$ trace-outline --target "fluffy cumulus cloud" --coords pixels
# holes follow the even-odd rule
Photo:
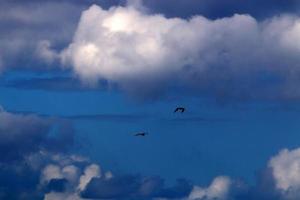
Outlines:
[[[79,186],[78,185],[79,190],[83,190],[85,189],[87,184],[91,181],[92,178],[100,178],[101,176],[101,170],[99,166],[95,164],[88,166],[85,170],[83,175],[80,177],[80,181]]]
[[[81,199],[79,194],[93,177],[99,177],[100,169],[100,165],[92,164],[87,158],[71,153],[71,149],[75,146],[73,141],[74,132],[69,122],[64,120],[42,117],[32,114],[21,114],[11,113],[0,107],[0,188],[0,199],[56,199]],[[113,175],[108,170],[104,177],[112,177]]]
[[[298,55],[300,51],[299,34],[300,21],[298,17],[289,15],[270,18],[263,21],[258,21],[249,15],[235,15],[229,17],[211,20],[202,16],[195,16],[189,19],[173,18],[167,18],[159,14],[147,14],[133,6],[123,7],[113,7],[107,10],[93,4],[88,10],[83,12],[72,42],[61,54],[62,60],[73,68],[75,73],[84,81],[88,83],[94,83],[101,79],[105,79],[112,83],[116,83],[124,89],[137,95],[147,95],[160,92],[170,86],[177,86],[194,89],[198,93],[212,93],[218,96],[241,97],[246,96],[254,98],[277,98],[298,99],[300,95],[295,88],[295,84],[299,83],[298,75],[300,71],[298,65],[300,59]]]
[[[188,199],[192,200],[203,199],[209,200],[218,199],[227,199],[228,195],[230,191],[231,186],[231,182],[230,178],[226,177],[219,177],[215,178],[211,185],[207,188],[203,188],[195,185],[188,198]]]
[[[96,164],[89,164],[87,163],[83,165],[85,169],[80,165],[73,161],[73,162],[63,165],[60,164],[56,165],[51,164],[46,166],[43,170],[41,174],[40,180],[40,184],[45,188],[50,188],[45,191],[44,199],[47,200],[72,199],[82,199],[80,196],[80,192],[85,189],[86,184],[88,183],[92,177],[98,177],[96,173],[100,171],[100,166]],[[62,188],[56,187],[60,184],[64,184]],[[50,187],[52,182],[52,187]]]
[[[125,200],[134,199],[138,200],[145,199],[143,200],[158,199],[186,199],[192,188],[192,184],[185,180],[178,180],[177,184],[172,187],[165,187],[163,178],[157,177],[147,177],[135,175],[124,175],[112,176],[112,173],[108,171],[102,177],[99,172],[100,166],[96,164],[90,164],[85,166],[85,169],[81,168],[77,172],[76,175],[81,177],[70,187],[69,181],[65,182],[66,185],[64,190],[59,190],[58,184],[63,182],[57,180],[66,180],[66,177],[62,173],[63,166],[54,165],[48,166],[44,169],[41,177],[41,181],[47,179],[48,187],[49,188],[51,182],[52,184],[51,190],[48,189],[43,198],[49,200],[70,199],[110,199]],[[54,183],[56,183],[56,187],[54,187]]]
[[[296,87],[299,83],[299,53],[300,49],[299,38],[299,16],[289,14],[260,19],[256,19],[256,13],[248,11],[253,16],[246,14],[234,14],[234,10],[238,13],[247,13],[247,8],[253,6],[245,6],[241,11],[233,9],[226,17],[213,19],[202,16],[207,9],[218,10],[219,2],[208,3],[191,0],[187,3],[179,1],[175,4],[168,1],[164,2],[135,0],[121,1],[116,0],[108,3],[91,0],[83,2],[66,0],[62,2],[56,1],[47,1],[38,4],[34,1],[29,1],[21,4],[17,1],[0,3],[0,37],[0,71],[12,67],[32,68],[49,66],[69,65],[73,70],[85,83],[94,84],[103,79],[133,95],[140,98],[157,97],[170,88],[179,88],[197,95],[207,94],[222,99],[254,99],[299,100],[300,94]],[[189,7],[206,7],[189,18],[167,17],[162,14],[155,14],[170,5],[181,7],[183,3]],[[289,8],[297,7],[295,1],[290,2],[286,8],[276,0],[274,10],[281,8],[287,11],[293,11]],[[230,7],[243,8],[239,3],[228,0]],[[98,5],[94,5],[88,8],[92,3],[101,3],[102,7]],[[271,1],[267,1],[263,6],[267,8]],[[108,7],[121,4],[125,7],[118,6]]]
[[[275,184],[276,188],[281,191],[282,194],[288,197],[285,199],[297,199],[300,195],[300,149],[291,150],[291,151],[284,149],[276,156],[271,159],[269,163],[269,167],[272,168],[273,178],[274,176]]]
[[[247,185],[244,181],[236,180],[223,176],[215,178],[209,187],[205,188],[205,187],[194,186],[188,197],[184,200],[210,200],[214,199],[221,200],[258,200],[256,199],[265,200],[295,200],[299,199],[300,193],[300,185],[299,181],[300,171],[300,148],[292,150],[284,149],[270,159],[265,169],[260,173],[256,183],[254,186]]]

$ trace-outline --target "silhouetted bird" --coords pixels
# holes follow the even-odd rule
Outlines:
[[[185,112],[185,108],[183,107],[177,107],[174,112],[175,113],[179,111],[182,113]]]
[[[137,133],[133,136],[143,136],[143,137],[149,134],[145,132],[140,132],[138,133]]]

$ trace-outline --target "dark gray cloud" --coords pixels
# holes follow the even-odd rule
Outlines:
[[[149,199],[157,197],[158,198],[178,199],[186,197],[190,193],[192,189],[192,184],[187,181],[182,179],[178,180],[177,184],[173,187],[167,188],[164,185],[164,180],[159,177],[152,177],[148,178],[137,176],[122,176],[118,177],[114,177],[108,180],[103,179],[99,178],[93,178],[89,183],[86,188],[82,193],[82,197],[86,198],[97,199]]]
[[[14,200],[23,199],[42,199],[42,195],[37,191],[36,187],[38,183],[39,177],[40,174],[30,168],[26,163],[20,162],[19,162],[14,165],[5,165],[1,164],[0,167],[0,198],[3,199],[10,199]]]
[[[216,0],[176,0],[178,1],[166,0],[162,1],[158,0],[144,0],[145,6],[150,8],[153,11],[157,13],[163,13],[167,16],[172,17],[178,17],[178,16],[186,18],[190,17],[194,15],[203,15],[209,18],[218,18],[227,17],[237,13],[242,14],[246,13],[251,15],[257,18],[261,19],[284,13],[299,13],[299,0],[290,0],[286,1],[276,0],[224,0],[220,1]]]
[[[53,77],[51,78],[39,78],[21,79],[8,81],[1,84],[4,87],[10,87],[19,89],[30,90],[36,90],[57,91],[64,91],[62,92],[71,91],[92,91],[104,89],[107,87],[105,81],[100,82],[101,87],[89,87],[81,83],[79,79],[71,77]]]
[[[299,1],[295,0],[282,1],[280,0],[266,0],[262,1],[258,0],[225,0],[221,1],[215,0],[179,0],[175,1],[171,0],[166,0],[162,1],[158,0],[140,0],[149,11],[155,13],[161,13],[169,17],[179,17],[188,18],[194,15],[203,15],[209,18],[218,18],[230,16],[237,13],[242,14],[247,13],[257,18],[264,18],[284,13],[299,13]],[[82,6],[86,7],[91,5],[96,4],[100,5],[105,8],[108,8],[112,6],[121,5],[125,6],[127,4],[127,0],[108,0],[110,1],[102,0],[61,0],[63,1],[55,0],[46,0],[42,3],[37,0],[21,1],[23,0],[13,0],[8,2],[3,1],[0,5],[20,5],[24,6],[32,4],[57,3],[69,4],[73,4],[77,6]]]
[[[42,199],[43,196],[41,192],[37,187],[39,183],[40,175],[39,169],[48,162],[53,159],[51,156],[63,154],[69,151],[73,145],[74,132],[70,124],[62,120],[54,120],[47,118],[43,118],[33,114],[15,114],[1,110],[0,113],[0,191],[0,199]]]
[[[47,135],[50,130],[50,123],[46,120],[41,119],[33,115],[29,116],[15,115],[10,113],[4,112],[0,112],[0,151],[1,157],[0,155],[2,161],[13,160],[18,159],[27,154],[38,150],[40,144],[44,139]]]
[[[135,123],[141,120],[152,119],[153,119],[157,118],[153,115],[149,115],[140,113],[127,113],[125,114],[88,114],[68,115],[53,115],[39,114],[38,116],[42,117],[51,118],[62,119],[70,121],[71,120],[88,120],[104,121],[125,122],[131,122]],[[63,136],[67,137],[69,132],[70,134],[72,129],[67,123],[64,125],[66,129],[60,128],[62,130],[60,135]],[[18,111],[10,111],[14,113],[25,114],[32,114],[32,112]],[[168,119],[164,119],[158,118],[160,120],[169,121]],[[187,121],[190,119],[186,119]],[[63,127],[63,125],[60,126]],[[66,131],[69,130],[71,131]]]
[[[78,120],[92,120],[107,121],[126,122],[136,122],[141,120],[148,119],[151,117],[145,114],[97,114],[93,115],[89,114],[91,115],[80,115],[64,116],[60,116],[67,119]]]
[[[59,49],[66,45],[72,39],[74,31],[82,10],[86,9],[86,5],[73,3],[66,1],[62,2],[54,1],[45,1],[41,2],[33,1],[0,1],[0,49],[2,67],[0,69],[9,67],[10,68],[44,68],[51,68],[46,64],[58,64],[49,60],[50,59],[54,59],[55,61],[56,55],[44,50],[46,47]],[[44,58],[49,59],[46,63],[39,59]]]
[[[1,110],[0,115],[0,161],[13,161],[21,159],[28,155],[32,153],[40,150],[53,151],[64,151],[73,144],[73,131],[70,125],[65,122],[61,122],[57,124],[48,119],[44,119],[32,114],[31,115],[15,114],[9,113]]]
[[[45,189],[45,193],[54,192],[65,192],[66,190],[66,186],[68,182],[66,179],[62,178],[63,179],[51,179],[47,185]]]

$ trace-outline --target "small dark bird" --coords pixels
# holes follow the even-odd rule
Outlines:
[[[185,108],[183,107],[178,107],[174,110],[174,114],[175,113],[179,111],[182,113],[185,112]]]
[[[141,136],[143,137],[149,134],[145,132],[140,132],[133,135],[136,136]]]

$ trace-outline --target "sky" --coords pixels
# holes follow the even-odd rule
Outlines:
[[[298,200],[300,196],[300,116],[300,93],[298,89],[300,82],[300,2],[296,0],[199,0],[44,0],[0,0],[0,199],[23,200],[176,200]],[[173,112],[178,107],[185,107],[185,113]],[[149,133],[144,137],[133,136],[140,132]]]

